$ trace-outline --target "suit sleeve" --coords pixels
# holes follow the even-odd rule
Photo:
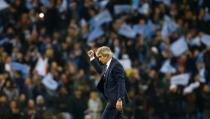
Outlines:
[[[102,66],[96,58],[92,60],[91,63],[93,65],[97,72],[101,74],[103,70],[103,67]]]
[[[124,94],[125,86],[125,82],[124,71],[123,67],[119,64],[117,64],[114,68],[113,70],[114,80],[117,80],[117,87],[118,87],[117,91],[118,95],[117,93],[117,99],[120,99],[118,98],[124,99]]]

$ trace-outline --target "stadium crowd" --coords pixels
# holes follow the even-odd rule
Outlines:
[[[126,81],[130,103],[124,106],[125,119],[210,119],[210,11],[210,0],[0,0],[0,119],[100,119],[100,115],[104,105],[104,97],[97,91],[96,86],[100,76],[90,64],[86,52],[90,49],[94,49],[100,46],[105,45],[111,47],[114,55],[121,62],[125,69]]]

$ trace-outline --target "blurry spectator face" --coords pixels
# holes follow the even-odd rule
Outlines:
[[[155,15],[159,15],[160,13],[160,8],[158,7],[156,7],[154,11],[155,13]]]
[[[173,16],[177,15],[177,5],[176,4],[172,4],[170,8],[170,14]]]
[[[161,42],[162,38],[162,36],[161,32],[158,31],[156,34],[155,41],[157,42]]]
[[[209,92],[209,86],[208,85],[204,85],[203,90],[205,92]]]
[[[139,22],[139,24],[144,25],[145,24],[145,20],[144,19],[140,19]]]
[[[53,32],[53,39],[57,40],[58,38],[59,40],[60,36],[59,32]]]
[[[114,22],[113,26],[115,30],[119,29],[122,25],[123,24],[123,20],[122,19],[118,19]]]
[[[61,2],[64,0],[57,0],[57,4],[59,5],[63,3]]]
[[[33,99],[30,99],[28,102],[28,108],[34,108],[35,107],[35,103]]]
[[[15,4],[16,6],[20,6],[21,4],[21,0],[15,0]]]
[[[183,19],[178,19],[177,22],[177,27],[182,28],[184,27],[184,23]]]
[[[27,99],[26,98],[25,94],[21,94],[19,97],[19,102],[23,102]]]
[[[171,89],[169,90],[173,93],[176,93],[177,89],[177,86],[173,84],[172,84],[169,89]]]
[[[31,85],[32,83],[32,81],[30,77],[26,77],[25,80],[25,84],[27,85]]]
[[[11,63],[12,61],[11,57],[8,56],[6,59],[6,63]]]
[[[200,69],[204,68],[205,64],[204,66],[204,62],[201,62],[197,64],[198,69]]]
[[[13,87],[12,86],[10,81],[7,81],[6,83],[6,87],[9,88]]]
[[[166,73],[165,75],[165,79],[170,80],[171,78],[171,73]]]
[[[77,2],[72,1],[70,4],[70,8],[73,10],[76,10],[77,6]]]
[[[193,33],[189,32],[187,34],[187,39],[190,40],[191,40],[192,36],[192,34]]]
[[[204,9],[200,9],[199,14],[199,19],[202,19],[205,15],[205,10]]]
[[[178,72],[180,73],[184,73],[185,69],[184,65],[179,65],[178,68]]]
[[[159,7],[161,13],[165,13],[166,12],[165,5],[164,4],[160,4]]]
[[[63,87],[62,87],[59,92],[61,95],[67,95],[68,94],[67,90]]]
[[[140,77],[139,73],[137,69],[134,69],[132,73],[132,78],[139,80],[140,78]]]
[[[192,11],[188,10],[185,12],[185,18],[190,20],[191,18],[192,20],[193,13],[192,15]]]
[[[85,115],[84,119],[92,119],[91,115]]]
[[[182,55],[178,60],[179,65],[180,65],[184,66],[186,62],[187,58],[187,56],[186,55]]]
[[[200,81],[200,75],[198,74],[197,73],[194,77],[195,82],[196,81]]]
[[[6,32],[8,32],[6,33],[10,36],[14,35],[14,31],[15,32],[13,27],[8,27]]]
[[[64,84],[68,83],[68,79],[66,74],[64,72],[61,76],[61,80],[62,80]]]
[[[0,103],[5,103],[7,101],[7,97],[5,96],[0,96]]]
[[[76,25],[70,25],[69,29],[68,27],[68,32],[69,36],[75,37],[77,35],[77,31],[78,29]]]
[[[21,73],[19,71],[15,71],[14,74],[14,78],[21,78]],[[15,83],[11,83],[11,86],[14,87],[15,87]]]
[[[32,41],[33,40],[37,40],[38,36],[39,35],[37,31],[32,31],[31,36]]]
[[[33,5],[34,4],[37,4],[38,2],[38,0],[32,0]]]
[[[88,11],[91,17],[92,17],[96,16],[97,12],[96,14],[96,10],[92,9],[88,9],[90,10]]]
[[[194,58],[195,57],[199,55],[200,51],[199,50],[195,50],[193,53]]]
[[[11,109],[16,108],[17,108],[17,104],[16,101],[11,101],[10,103],[10,107]]]
[[[92,93],[91,91],[90,98],[94,100],[97,98],[97,94],[94,90]]]
[[[62,43],[61,46],[62,50],[64,50],[64,51],[68,49],[68,44],[66,43]]]
[[[84,25],[82,25],[81,29],[83,34],[87,33],[89,29],[88,30],[88,25],[86,24]]]
[[[32,81],[33,81],[35,85],[40,85],[41,81],[41,79],[38,74],[34,73],[33,78],[32,76]]]
[[[29,23],[29,19],[28,14],[25,13],[21,15],[20,22],[22,25],[27,25]]]
[[[75,92],[75,96],[78,98],[80,98],[82,94],[81,90],[77,89]]]
[[[41,105],[43,105],[45,102],[44,97],[42,95],[38,95],[40,96],[37,96],[36,100],[36,104]]]
[[[23,54],[20,52],[18,52],[17,55],[17,59],[21,61],[23,58]]]
[[[73,42],[73,41],[71,37],[67,36],[65,40],[65,42],[68,46],[69,43],[70,46]]]
[[[53,49],[52,48],[48,48],[45,53],[46,55],[46,57],[51,58],[53,57],[54,53]]]
[[[134,90],[129,90],[128,92],[128,96],[131,98],[132,98],[136,95],[135,94]]]
[[[158,73],[154,70],[151,70],[149,73],[149,77],[153,79],[155,79],[157,74]]]
[[[0,86],[1,86],[5,83],[6,79],[4,75],[1,74],[0,77]]]
[[[85,76],[85,74],[84,70],[80,69],[82,70],[79,70],[79,77],[81,77]]]
[[[81,54],[81,48],[79,43],[76,43],[74,46],[74,52],[76,56],[82,55]]]
[[[76,73],[76,68],[74,64],[69,62],[68,65],[68,66],[67,70],[72,74]]]
[[[58,66],[59,65],[55,62],[52,62],[51,67],[52,70],[56,70]]]

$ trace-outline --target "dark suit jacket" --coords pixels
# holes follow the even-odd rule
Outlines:
[[[97,87],[103,94],[106,98],[111,104],[111,105],[115,106],[117,99],[121,98],[125,104],[126,102],[127,104],[128,100],[127,91],[125,85],[125,75],[124,70],[122,66],[116,59],[112,58],[110,65],[106,71],[105,70],[104,66],[100,64],[98,60],[95,57],[95,59],[91,61],[91,62],[97,71],[101,74],[101,78],[97,86]]]

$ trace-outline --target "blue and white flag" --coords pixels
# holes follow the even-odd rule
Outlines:
[[[176,75],[171,77],[170,81],[171,85],[183,85],[184,86],[188,84],[190,78],[190,74],[186,73],[184,73],[182,74]]]
[[[182,37],[180,38],[176,41],[170,45],[170,49],[173,55],[175,56],[179,56],[186,52],[188,50],[188,46],[184,38],[185,37]]]
[[[29,74],[29,70],[30,70],[29,66],[26,64],[22,64],[17,62],[13,62],[12,61],[11,66],[14,71],[19,71],[24,74]]]
[[[56,90],[58,88],[58,84],[53,78],[51,73],[48,73],[42,80],[42,84],[43,82],[44,86],[51,90]]]
[[[94,17],[93,20],[92,24],[90,25],[94,26],[98,27],[96,26],[100,26],[104,23],[107,23],[112,21],[112,17],[109,11],[107,10],[103,10],[105,11],[101,12]]]
[[[0,0],[0,10],[3,10],[9,7],[8,3],[6,2],[4,1],[6,0]]]
[[[115,5],[114,8],[114,13],[117,15],[121,13],[130,13],[132,9],[131,5]]]

